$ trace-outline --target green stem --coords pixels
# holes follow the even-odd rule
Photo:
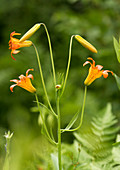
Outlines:
[[[46,125],[44,121],[43,115],[42,115],[39,103],[38,98],[36,93],[35,92],[35,96],[37,104],[40,114],[40,115],[42,119],[43,125],[46,132],[47,136],[49,140],[52,144],[56,144],[57,146],[57,143],[53,140],[51,138],[47,129]]]
[[[61,132],[69,131],[72,132],[70,131],[75,131],[79,129],[81,127],[83,120],[84,111],[85,107],[86,96],[87,92],[87,86],[85,86],[85,89],[83,102],[81,116],[80,123],[78,127],[77,128],[66,130],[68,129],[64,130],[66,129],[61,129]]]
[[[56,85],[56,81],[55,70],[53,57],[53,53],[52,50],[50,37],[46,26],[44,23],[41,23],[41,25],[43,25],[45,29],[47,35],[49,46],[51,59],[52,67],[53,73],[54,83],[54,87]]]
[[[10,166],[10,162],[9,151],[10,139],[7,139],[6,148],[6,155],[4,163],[3,170],[9,170]]]
[[[11,132],[9,130],[7,134],[6,131],[4,137],[6,138],[6,142],[5,146],[6,150],[6,155],[5,160],[3,166],[3,170],[9,170],[10,168],[10,141],[13,135],[13,133],[9,133]]]
[[[62,168],[61,165],[61,118],[60,114],[59,101],[59,95],[57,95],[57,107],[58,121],[58,156],[59,170],[63,169]],[[58,93],[59,93],[59,92],[58,91]]]
[[[69,53],[68,63],[67,67],[66,74],[63,86],[61,94],[60,98],[63,94],[65,89],[65,88],[68,76],[70,65],[71,61],[71,57],[72,43],[74,35],[72,35],[70,40]]]
[[[57,118],[57,116],[52,107],[50,103],[49,99],[46,88],[43,76],[41,64],[38,52],[36,47],[33,43],[33,46],[35,50],[37,57],[39,69],[41,77],[41,79],[44,91],[48,104],[55,117]]]

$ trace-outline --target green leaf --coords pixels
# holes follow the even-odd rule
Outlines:
[[[117,120],[115,116],[112,112],[112,107],[110,103],[108,103],[106,107],[102,110],[100,112],[96,117],[92,119],[92,125],[90,129],[84,133],[74,133],[75,138],[80,142],[87,153],[91,154],[91,156],[93,156],[96,161],[102,161],[103,166],[105,164],[104,159],[106,159],[110,157],[111,156],[112,144],[113,144],[116,137],[116,135],[119,129],[116,125],[117,125]],[[118,141],[120,141],[119,139]]]
[[[114,47],[115,49],[118,61],[120,64],[120,43],[118,43],[118,42],[115,38],[114,36],[113,39]]]
[[[55,170],[59,170],[58,163],[58,157],[56,155],[52,154],[51,155],[51,159],[52,159]]]
[[[119,142],[113,143],[113,146],[120,146],[120,140]]]
[[[64,132],[65,130],[69,130],[73,125],[77,119],[79,114],[79,110],[73,117],[72,119],[66,127],[66,128],[61,131]]]
[[[118,146],[120,146],[120,135],[117,135],[116,142],[117,143],[113,143],[113,145]]]
[[[117,84],[117,85],[120,91],[120,77],[118,77],[114,72],[114,76],[116,80]]]

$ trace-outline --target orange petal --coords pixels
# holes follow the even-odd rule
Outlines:
[[[32,79],[33,81],[34,78],[32,74],[29,74],[27,77]]]
[[[97,67],[99,71],[100,70],[104,67],[101,65],[96,65],[96,69]]]
[[[93,68],[95,65],[95,61],[90,57],[86,58],[93,61]]]
[[[10,37],[13,37],[15,35],[21,35],[21,33],[15,33],[15,31],[13,31],[10,35]]]
[[[82,65],[84,66],[88,64],[92,65],[91,62],[87,61]]]
[[[108,73],[105,71],[103,71],[103,77],[106,78],[108,77]]]
[[[26,72],[26,78],[28,75],[29,71],[34,71],[34,69],[28,69]]]
[[[16,60],[13,56],[11,51],[11,56],[13,60]]]
[[[18,83],[19,80],[15,79],[11,80],[9,81],[11,82]]]
[[[15,50],[11,53],[16,54],[20,52],[20,50]]]
[[[13,88],[18,85],[16,84],[12,85],[10,87],[11,92],[13,92]]]
[[[113,72],[108,70],[104,70],[103,73],[103,77],[106,78],[108,77],[108,72],[110,72],[113,76]]]

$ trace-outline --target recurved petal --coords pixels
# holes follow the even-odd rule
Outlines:
[[[106,78],[108,77],[108,72],[110,72],[113,76],[113,72],[108,70],[104,70],[103,73],[103,77]]]
[[[13,60],[17,60],[13,57],[12,52],[12,50],[11,52],[11,56]]]
[[[21,35],[21,33],[16,33],[14,30],[10,35],[10,37],[13,37],[15,35]]]
[[[28,75],[29,71],[34,71],[34,69],[28,69],[26,72],[26,78]]]
[[[12,79],[14,80],[10,80],[10,82],[18,83],[20,81],[16,79]]]
[[[104,67],[101,65],[96,65],[96,67],[99,71],[100,70]]]
[[[20,81],[24,81],[26,78],[22,73],[19,77]]]
[[[21,51],[19,50],[15,50],[11,52],[14,54],[17,54]]]
[[[33,81],[34,78],[32,74],[29,74],[27,77],[32,79]]]
[[[13,93],[13,88],[18,85],[16,84],[14,84],[10,86],[11,93],[12,91]]]
[[[95,61],[90,57],[86,58],[93,61],[93,66],[95,66]]]
[[[92,65],[91,62],[87,61],[82,65],[84,66],[88,64]]]

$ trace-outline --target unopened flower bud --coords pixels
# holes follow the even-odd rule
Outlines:
[[[56,89],[60,89],[61,87],[61,85],[59,84],[55,86]]]
[[[29,30],[21,37],[20,42],[24,41],[28,39],[39,29],[41,24],[36,24]]]
[[[81,36],[77,35],[75,35],[75,39],[80,43],[81,43],[82,47],[83,46],[94,53],[98,53],[97,52],[96,48],[83,38]]]

